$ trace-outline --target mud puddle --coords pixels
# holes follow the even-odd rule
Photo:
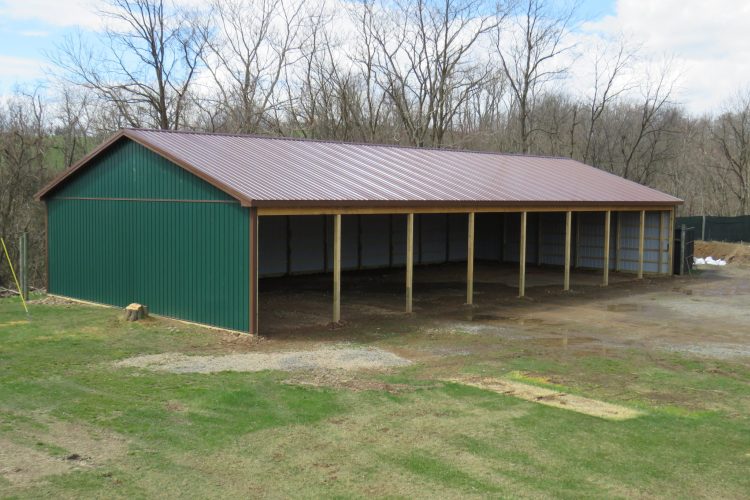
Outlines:
[[[629,303],[620,303],[616,304],[608,304],[605,309],[609,312],[642,312],[646,310],[647,306],[643,304]]]

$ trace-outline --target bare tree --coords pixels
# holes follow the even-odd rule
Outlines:
[[[637,107],[632,107],[630,119],[622,121],[622,125],[616,129],[617,136],[609,135],[607,143],[610,147],[610,165],[616,165],[615,172],[623,177],[637,182],[646,183],[652,178],[659,163],[669,158],[670,152],[665,136],[671,132],[673,114],[672,99],[675,82],[671,74],[671,62],[666,62],[659,70],[655,77],[649,75],[641,87],[642,101]]]
[[[725,186],[736,196],[738,203],[738,214],[747,214],[750,207],[750,90],[745,90],[730,102],[726,110],[716,121],[712,129],[713,138],[718,147],[719,155],[715,160],[721,176],[728,176],[733,180]]]
[[[28,94],[17,94],[7,99],[0,107],[0,232],[9,244],[11,253],[16,254],[18,237],[23,232],[29,232],[31,236],[31,248],[43,248],[43,213],[40,206],[33,202],[33,194],[50,177],[46,165],[46,155],[49,150],[46,111],[46,106],[39,91]],[[37,252],[30,262],[30,273],[34,282],[39,285],[44,270],[43,253]],[[9,286],[10,274],[6,266],[0,266],[0,285]]]
[[[356,24],[357,30],[356,50],[350,58],[359,71],[359,88],[362,104],[358,125],[361,130],[365,140],[374,142],[387,112],[386,95],[378,84],[377,79],[377,57],[379,48],[376,37],[378,19],[375,15],[372,3],[366,0],[360,4],[355,4],[349,10],[350,19]],[[352,76],[357,80],[357,75]]]
[[[272,116],[271,109],[280,105],[279,85],[286,68],[296,62],[303,36],[304,3],[287,0],[214,0],[213,11],[218,32],[216,36],[211,32],[206,32],[206,42],[208,49],[202,56],[212,76],[216,91],[207,92],[200,100],[213,101],[212,94],[218,94],[216,105],[228,117],[230,130],[238,132],[256,132],[269,122]]]
[[[574,45],[566,43],[565,37],[571,27],[576,9],[575,5],[562,9],[557,9],[547,0],[524,0],[522,11],[514,13],[515,24],[510,30],[500,29],[495,30],[495,47],[508,82],[517,108],[519,150],[525,154],[531,151],[531,137],[535,131],[533,120],[534,107],[537,98],[548,83],[563,76],[566,72],[566,68],[555,64],[561,55],[572,50]]]
[[[589,99],[586,109],[587,113],[587,119],[584,142],[582,147],[581,160],[585,163],[592,161],[592,143],[597,132],[597,125],[605,110],[622,95],[635,87],[631,80],[622,81],[625,74],[632,64],[635,56],[635,51],[628,47],[624,39],[620,39],[614,54],[610,53],[607,46],[598,47],[595,54],[593,64],[593,75],[592,94]],[[594,157],[594,162],[598,161]]]
[[[286,86],[287,98],[287,114],[293,135],[301,135],[305,137],[320,138],[332,137],[336,128],[336,120],[333,101],[336,91],[332,81],[336,81],[336,68],[333,59],[335,41],[329,25],[331,17],[321,8],[308,13],[304,27],[304,41],[301,47],[301,56],[298,65],[285,68],[285,78],[290,84]]]
[[[188,93],[196,75],[205,46],[205,38],[200,35],[208,30],[197,13],[164,5],[164,0],[109,0],[108,8],[101,13],[109,22],[98,45],[105,48],[100,52],[86,44],[82,35],[67,38],[53,59],[71,82],[93,90],[101,98],[116,105],[119,112],[131,126],[153,126],[164,129],[178,128],[181,124]]]
[[[410,2],[397,2],[394,6],[365,2],[360,7],[361,21],[359,25],[365,32],[362,36],[376,45],[375,58],[376,80],[388,97],[403,125],[409,143],[419,146],[427,145],[441,146],[455,116],[468,99],[476,92],[491,73],[490,65],[481,63],[472,51],[479,46],[480,40],[499,25],[504,15],[503,10],[489,10],[487,4],[478,0],[448,0],[438,3],[421,0]]]

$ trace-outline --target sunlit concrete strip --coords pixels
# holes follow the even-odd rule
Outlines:
[[[478,377],[474,378],[460,378],[447,380],[452,382],[488,390],[525,400],[609,420],[627,420],[644,415],[640,411],[630,408],[540,387],[504,379],[486,378]]]

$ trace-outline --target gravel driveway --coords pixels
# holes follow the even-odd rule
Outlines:
[[[392,353],[378,348],[356,348],[341,346],[335,346],[303,351],[286,351],[271,353],[246,353],[215,356],[190,356],[180,353],[169,353],[145,355],[125,359],[114,363],[118,367],[132,367],[177,373],[209,373],[230,371],[237,372],[253,372],[265,370],[276,370],[287,371],[321,369],[341,369],[348,370],[389,368],[409,365],[411,362]]]

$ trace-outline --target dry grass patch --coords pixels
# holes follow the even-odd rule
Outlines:
[[[124,457],[127,451],[127,441],[122,436],[86,425],[80,425],[46,418],[39,421],[40,425],[21,425],[14,434],[14,440],[0,437],[0,475],[14,485],[23,487],[34,484],[47,477],[69,473],[76,470],[91,468]]]
[[[442,386],[440,382],[428,385],[414,385],[398,383],[392,383],[370,378],[363,377],[343,370],[320,370],[309,372],[301,372],[281,382],[285,384],[306,387],[349,390],[354,392],[369,391],[381,391],[393,394],[412,392],[421,389],[430,389]]]

